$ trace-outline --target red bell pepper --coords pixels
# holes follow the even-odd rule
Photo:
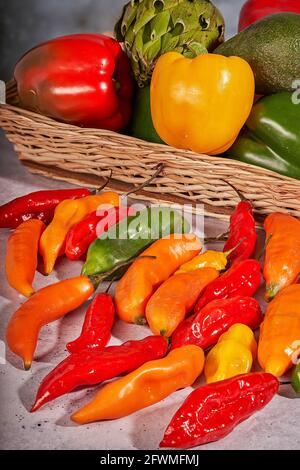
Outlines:
[[[37,46],[25,54],[16,65],[14,76],[17,83],[19,97],[23,107],[54,118],[60,121],[80,126],[107,129],[117,131],[124,129],[128,124],[131,114],[131,102],[133,94],[133,83],[129,61],[118,42],[112,38],[96,34],[77,34],[57,38]]]
[[[253,23],[269,15],[284,12],[292,12],[300,14],[300,0],[248,0],[244,5],[242,9],[240,14],[239,27],[239,31],[241,31]]]
[[[172,419],[166,431],[160,447],[177,448],[183,449],[198,446],[221,439],[231,433],[236,426],[266,406],[273,398],[278,391],[279,383],[276,377],[267,373],[250,373],[201,387],[191,393]]]

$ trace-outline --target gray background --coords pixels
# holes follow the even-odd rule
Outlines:
[[[129,0],[0,0],[0,79],[8,80],[12,76],[14,65],[20,56],[30,48],[42,41],[46,40],[51,37],[79,32],[100,32],[112,30],[116,20],[120,13],[123,5]],[[234,35],[237,29],[237,22],[240,9],[245,0],[214,0],[214,4],[220,8],[226,20],[226,37]]]

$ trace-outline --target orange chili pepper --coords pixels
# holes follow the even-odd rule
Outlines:
[[[101,194],[89,196],[75,200],[66,200],[62,202],[56,207],[53,220],[43,233],[40,242],[40,254],[42,255],[44,262],[44,271],[46,275],[50,274],[53,270],[57,258],[64,253],[64,246],[67,234],[74,226],[85,218],[89,214],[97,210],[102,205],[104,210],[106,205],[108,207],[117,207],[120,203],[120,199],[117,193],[113,192],[106,192]]]
[[[295,355],[297,360],[297,351],[299,351],[300,331],[300,285],[296,284],[283,289],[269,305],[263,322],[261,326],[258,351],[258,359],[261,366],[264,370],[278,377],[282,376],[293,364],[293,356]]]
[[[275,297],[280,290],[296,282],[300,272],[300,222],[292,216],[281,213],[273,213],[266,218],[264,226],[265,227],[267,243],[264,270],[264,277],[266,281],[266,299],[270,300]]]
[[[117,285],[115,295],[116,311],[120,318],[129,323],[146,324],[145,311],[147,303],[154,291],[176,271],[181,265],[190,260],[199,253],[201,246],[200,240],[193,234],[188,235],[172,235],[169,237],[158,240],[151,246],[143,252],[141,256],[152,256],[156,259],[139,259],[134,262]]]
[[[6,266],[6,275],[9,285],[26,297],[30,297],[35,291],[32,285],[38,261],[38,246],[41,235],[46,226],[41,220],[33,219],[20,224],[10,236],[7,243]]]
[[[39,331],[43,326],[60,318],[75,309],[81,306],[94,292],[94,286],[91,280],[87,277],[83,276],[62,281],[44,288],[40,290],[22,305],[14,314],[10,320],[7,328],[6,337],[9,348],[16,354],[22,358],[25,370],[30,369],[37,343]]]
[[[191,312],[204,288],[218,277],[219,273],[215,268],[202,268],[188,273],[176,274],[170,278],[158,288],[149,301],[146,307],[146,318],[153,333],[157,335],[160,334],[169,338],[178,326],[185,318],[187,314]]]
[[[119,379],[104,386],[91,402],[72,415],[71,419],[80,424],[84,424],[95,421],[117,419],[131,414],[146,407],[150,406],[160,401],[168,396],[175,391],[192,385],[203,370],[205,360],[203,350],[195,345],[188,345],[171,351],[164,359],[156,360],[146,363],[135,371]]]

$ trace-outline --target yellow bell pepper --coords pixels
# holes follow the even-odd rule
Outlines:
[[[225,333],[220,337],[217,344],[208,354],[205,366],[205,375],[207,383],[211,383],[221,381],[242,374],[251,372],[253,361],[255,360],[257,353],[257,345],[254,334],[250,328],[243,324],[235,324]]]
[[[154,127],[163,141],[172,146],[197,152],[212,155],[221,154],[232,146],[251,111],[254,99],[255,85],[254,75],[250,66],[246,61],[238,57],[226,57],[214,54],[204,54],[192,59],[188,59],[176,52],[169,52],[160,57],[155,67],[151,83],[151,111]]]
[[[174,274],[179,274],[191,272],[199,269],[206,268],[213,268],[219,271],[223,271],[226,267],[228,262],[227,258],[228,254],[226,253],[209,250],[204,253],[194,258],[190,261],[181,266],[179,270]]]

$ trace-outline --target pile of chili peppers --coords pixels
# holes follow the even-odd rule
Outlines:
[[[0,207],[0,228],[12,229],[7,245],[6,272],[8,284],[28,299],[12,316],[7,327],[6,337],[9,348],[22,359],[26,371],[31,367],[41,328],[89,302],[80,336],[66,344],[68,355],[42,381],[31,409],[32,413],[51,401],[82,386],[94,386],[107,382],[90,402],[75,412],[70,419],[80,424],[120,418],[157,403],[177,390],[191,386],[204,371],[207,384],[194,390],[175,414],[167,428],[160,447],[189,448],[224,438],[241,422],[266,406],[278,392],[279,379],[292,368],[291,383],[296,392],[300,394],[300,367],[297,349],[300,336],[300,286],[297,282],[300,274],[300,221],[286,214],[274,213],[265,219],[266,242],[263,274],[266,285],[266,299],[269,303],[265,315],[254,296],[262,284],[261,265],[255,257],[257,237],[253,205],[242,197],[231,217],[228,237],[223,251],[203,251],[202,243],[190,230],[188,222],[176,211],[166,208],[149,208],[137,213],[133,207],[124,207],[118,194],[104,190],[94,194],[85,188],[72,190],[41,191],[19,198]],[[81,275],[57,283],[36,291],[33,286],[39,255],[43,258],[44,274],[51,273],[59,257],[66,255],[69,260],[78,260],[86,258]],[[108,346],[116,319],[130,323],[148,325],[153,334],[141,340],[134,340],[115,346]],[[108,292],[96,292],[104,280],[117,281],[114,299]],[[251,372],[256,359],[264,372]],[[253,332],[259,328],[258,345]]]

